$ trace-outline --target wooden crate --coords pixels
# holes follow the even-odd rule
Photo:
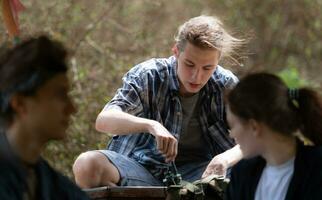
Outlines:
[[[165,200],[166,198],[167,192],[167,188],[165,187],[157,187],[137,186],[115,187],[111,187],[105,186],[107,187],[101,187],[97,188],[87,189],[84,190],[89,196],[92,200],[126,200],[124,199],[133,200]]]
[[[111,187],[107,186],[103,187],[88,189],[83,190],[89,195],[91,200],[172,200],[171,195],[169,196],[167,191],[167,187],[138,186],[123,186]],[[212,187],[205,188],[206,196],[202,199],[207,200],[223,200]],[[185,200],[190,200],[195,199],[191,195],[187,195],[180,198],[180,199]]]

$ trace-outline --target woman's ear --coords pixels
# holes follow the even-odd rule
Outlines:
[[[261,123],[260,123],[257,121],[253,119],[250,119],[249,121],[249,125],[252,131],[253,136],[255,137],[259,137],[261,135],[261,131],[262,127],[261,128]]]

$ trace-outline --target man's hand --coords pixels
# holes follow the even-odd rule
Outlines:
[[[216,174],[216,175],[225,177],[226,176],[226,172],[228,168],[228,163],[227,161],[222,154],[218,154],[220,155],[215,156],[208,165],[202,176],[202,178],[204,178],[211,175]]]
[[[168,131],[165,127],[158,122],[154,120],[139,117],[123,112],[120,107],[114,106],[113,109],[108,109],[101,112],[97,118],[96,123],[96,130],[106,133],[110,133],[118,135],[125,135],[134,133],[147,132],[151,133],[156,138],[157,146],[158,150],[165,156],[166,162],[174,161],[177,154],[177,146],[178,146],[176,138],[171,134]]]
[[[156,121],[151,120],[151,125],[149,131],[152,135],[154,135],[156,139],[157,145],[158,150],[164,155],[166,159],[164,160],[167,162],[174,161],[177,154],[177,150],[178,146],[177,139],[171,134],[168,131],[165,127],[158,122]]]
[[[243,155],[239,145],[237,145],[232,148],[214,157],[208,165],[202,176],[202,178],[206,177],[210,175],[215,174],[222,176],[225,176],[226,174],[227,169],[231,167],[235,164],[242,159]]]

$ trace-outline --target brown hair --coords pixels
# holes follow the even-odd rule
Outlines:
[[[303,135],[309,139],[316,145],[322,145],[322,98],[314,90],[307,88],[303,88],[297,89],[290,94],[290,91],[280,78],[275,75],[267,73],[255,73],[247,76],[240,81],[235,88],[228,93],[227,100],[231,111],[240,118],[246,120],[253,119],[257,121],[262,122],[272,129],[280,133],[289,135],[293,134],[296,130],[300,130]]]

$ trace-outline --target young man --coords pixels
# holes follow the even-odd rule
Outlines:
[[[107,150],[86,152],[80,155],[73,166],[76,182],[81,187],[86,188],[104,185],[161,185],[164,173],[174,160],[184,180],[192,181],[213,173],[224,173],[226,169],[241,159],[241,151],[228,136],[228,130],[225,119],[225,111],[223,99],[223,93],[225,89],[234,86],[238,79],[229,71],[217,65],[222,56],[228,56],[236,46],[244,42],[233,37],[226,32],[218,18],[207,16],[200,16],[191,19],[182,25],[179,29],[173,49],[174,56],[168,58],[152,59],[135,66],[123,77],[123,87],[119,89],[114,97],[97,117],[96,129],[101,132],[115,134]]]
[[[65,138],[71,114],[75,113],[75,108],[68,94],[69,90],[69,84],[67,76],[67,66],[65,60],[67,51],[58,43],[53,41],[42,35],[41,37],[28,40],[22,43],[11,50],[1,59],[0,64],[0,146],[0,199],[31,199],[89,199],[84,192],[83,192],[67,178],[53,170],[48,164],[40,155],[45,144],[50,140],[60,140]]]

